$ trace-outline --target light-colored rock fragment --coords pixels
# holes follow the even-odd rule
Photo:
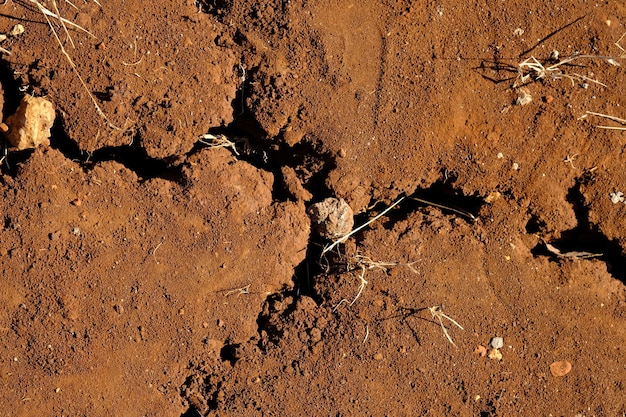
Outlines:
[[[490,349],[488,352],[487,357],[490,359],[500,361],[503,359],[503,356],[499,349]]]
[[[493,337],[490,341],[490,347],[494,349],[500,349],[504,346],[504,342],[502,337]]]
[[[624,194],[621,191],[617,191],[617,192],[610,193],[609,196],[612,203],[615,204],[626,201],[625,200],[624,198]]]
[[[565,360],[563,361],[557,361],[552,363],[549,368],[552,375],[556,377],[560,377],[564,376],[569,373],[572,369],[572,365],[569,361]]]
[[[51,102],[43,98],[26,95],[22,100],[16,112],[5,120],[8,130],[5,135],[10,144],[20,150],[42,146],[49,146],[50,142],[50,130],[53,124],[55,116],[54,107]]]
[[[14,37],[23,34],[25,31],[25,29],[23,25],[21,24],[15,24],[9,33],[9,35]]]
[[[337,239],[345,235],[351,231],[354,225],[353,211],[344,199],[328,198],[320,202],[314,204],[309,207],[308,212],[314,229],[321,237],[332,240]]]

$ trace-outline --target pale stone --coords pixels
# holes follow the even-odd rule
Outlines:
[[[20,150],[50,145],[50,130],[54,122],[55,112],[52,103],[44,98],[26,95],[22,100],[16,112],[5,120],[8,130],[5,135],[10,144]]]

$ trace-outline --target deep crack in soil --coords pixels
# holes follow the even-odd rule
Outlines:
[[[591,224],[589,220],[589,209],[581,190],[581,185],[594,180],[589,175],[577,179],[575,184],[568,192],[567,199],[571,203],[577,219],[577,224],[575,228],[560,233],[560,238],[548,242],[560,252],[549,251],[544,241],[531,250],[536,255],[547,256],[557,262],[575,259],[594,258],[605,262],[607,272],[620,281],[626,284],[626,257],[622,248],[617,240],[611,240],[598,229],[597,225]],[[536,228],[542,221],[535,218],[526,229],[540,231]]]

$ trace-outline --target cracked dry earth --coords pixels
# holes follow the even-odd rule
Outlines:
[[[9,33],[18,22],[26,31],[4,39],[0,78],[4,92],[3,119],[14,113],[24,93],[51,100],[57,113],[50,146],[24,151],[8,149],[1,168],[0,279],[0,414],[8,416],[220,416],[245,415],[622,416],[626,414],[626,216],[625,130],[597,128],[624,125],[587,112],[626,118],[625,63],[626,6],[620,1],[373,1],[152,1],[40,1],[41,5],[88,30],[90,34],[49,20],[76,68],[74,72],[35,1],[13,1],[0,5],[0,32]],[[360,226],[405,196],[396,206],[333,249],[313,229],[306,209],[330,196],[345,199]],[[518,72],[533,59],[553,72]],[[562,65],[553,50],[562,58],[590,55]],[[505,343],[497,350],[488,345],[496,335]]]

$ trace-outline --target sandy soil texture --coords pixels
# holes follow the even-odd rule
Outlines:
[[[346,416],[619,416],[626,415],[626,93],[626,5],[620,1],[373,1],[126,1],[10,0],[0,6],[2,118],[0,257],[0,416],[232,416],[237,415]],[[19,107],[33,96],[51,114]],[[366,224],[347,238],[327,239]]]

